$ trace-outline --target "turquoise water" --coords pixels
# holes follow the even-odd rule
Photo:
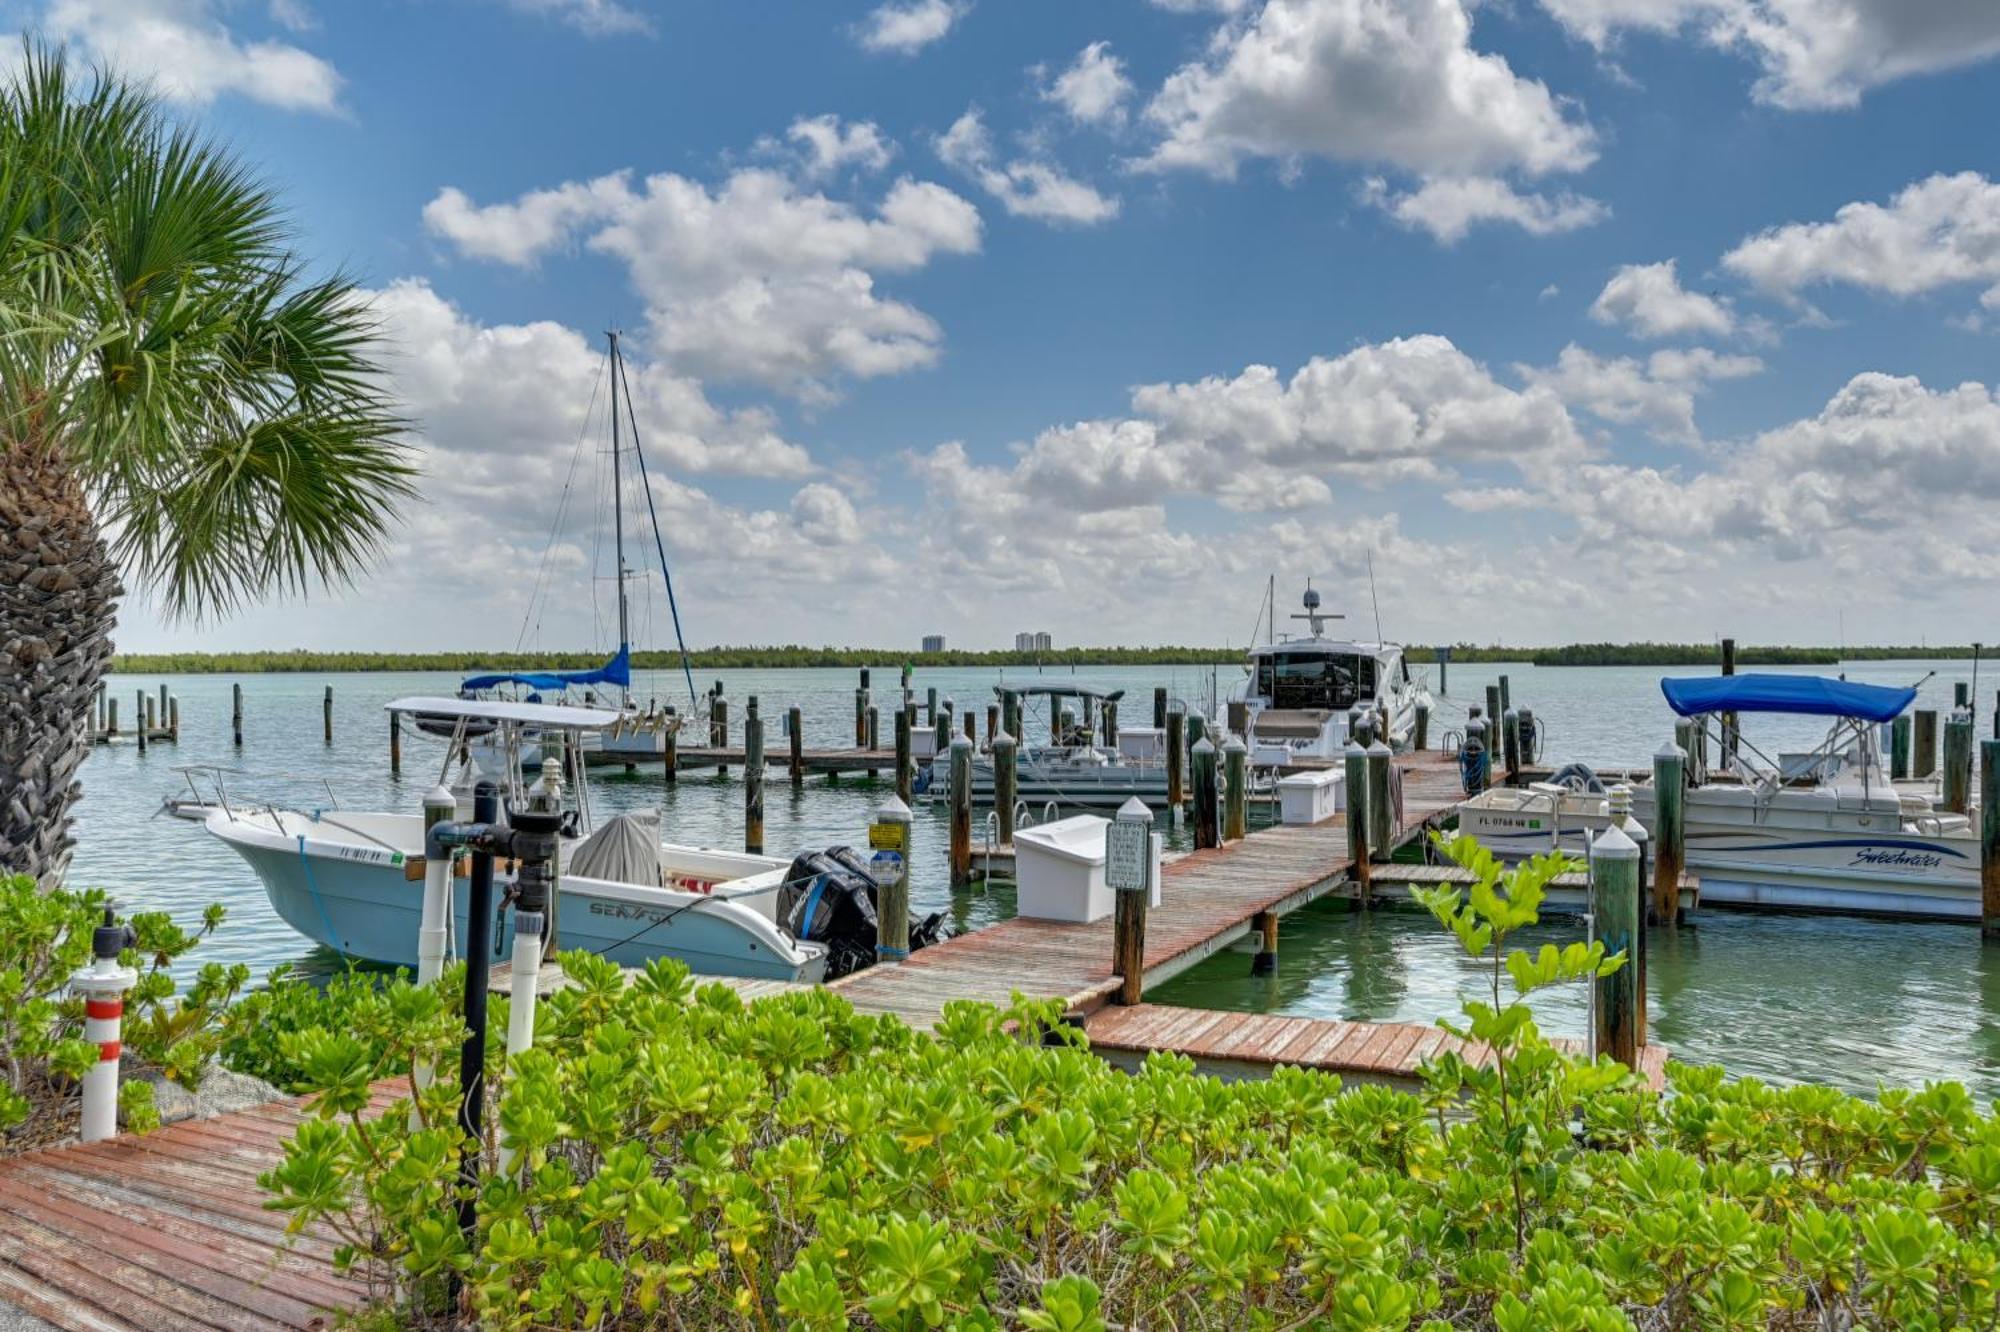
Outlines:
[[[1946,926],[1707,913],[1699,925],[1657,945],[1649,984],[1654,1036],[1681,1055],[1768,1077],[1828,1081],[1859,1090],[1946,1077],[1965,1079],[1987,1097],[2000,1092],[2000,949],[1981,948],[1975,930]],[[197,825],[154,815],[183,763],[240,767],[230,792],[302,807],[326,804],[328,786],[347,808],[414,810],[439,773],[443,744],[405,729],[403,776],[388,774],[386,701],[409,694],[450,694],[456,677],[437,673],[243,677],[246,718],[243,750],[230,744],[230,676],[166,677],[182,706],[182,742],[139,753],[130,743],[98,748],[85,763],[72,882],[109,887],[124,905],[190,916],[212,900],[229,905],[230,921],[203,954],[263,971],[282,961],[320,969],[335,965],[276,918],[247,865]],[[1162,1002],[1345,1018],[1426,1021],[1450,1011],[1479,981],[1426,916],[1400,911],[1348,914],[1329,904],[1286,919],[1278,977],[1250,979],[1247,956],[1225,953],[1151,994]],[[1672,732],[1655,669],[1452,665],[1434,729],[1441,732],[1504,670],[1515,704],[1533,707],[1549,734],[1547,758],[1611,765],[1641,764]],[[687,772],[670,788],[656,769],[592,775],[599,814],[659,805],[670,839],[711,846],[741,846],[742,778]],[[891,789],[887,781],[812,779],[797,793],[775,768],[766,781],[766,849],[777,856],[863,838],[870,814]],[[854,670],[707,671],[695,681],[701,690],[722,679],[736,719],[749,695],[759,695],[772,751],[782,752],[775,721],[789,705],[802,707],[808,745],[851,745]],[[1013,892],[1004,884],[953,893],[947,885],[944,811],[919,804],[913,838],[913,909],[944,912],[962,929],[1011,916]],[[1235,682],[1236,668],[1053,668],[1045,676],[1128,690],[1123,719],[1147,721],[1155,684],[1187,697]],[[1919,706],[1948,708],[1954,680],[1970,680],[1970,662],[1851,666],[1850,679],[1909,685],[1935,667]],[[963,668],[917,672],[917,698],[931,685],[981,714],[1001,671]],[[1745,727],[1749,739],[1768,749],[1811,744],[1821,729],[1803,720]],[[1541,1004],[1551,1034],[1581,1035],[1585,1017],[1579,994],[1555,996]],[[685,706],[686,688],[678,675],[640,673],[638,693]],[[128,723],[136,689],[157,690],[162,676],[111,680]],[[322,743],[321,693],[335,687],[335,743]],[[898,696],[894,665],[872,672],[878,702]],[[1979,687],[1989,701],[2000,672],[1983,671]],[[1010,668],[1005,677],[1018,682],[1037,672]]]

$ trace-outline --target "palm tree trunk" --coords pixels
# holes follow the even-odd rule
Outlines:
[[[123,591],[83,489],[56,450],[0,441],[0,873],[26,873],[46,889],[57,885],[74,845],[70,832],[72,809],[83,789],[75,774],[88,749],[87,731],[97,687],[110,659],[116,597]]]

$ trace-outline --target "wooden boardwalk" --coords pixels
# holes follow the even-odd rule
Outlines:
[[[284,1214],[265,1210],[257,1175],[283,1160],[282,1146],[305,1117],[299,1101],[284,1100],[213,1118],[185,1121],[147,1135],[30,1153],[0,1161],[0,1299],[60,1328],[86,1332],[268,1332],[329,1327],[328,1311],[359,1308],[367,1293],[360,1282],[333,1271],[333,1237],[313,1230],[286,1242]],[[383,1111],[407,1090],[396,1078],[375,1086],[374,1109]]]
[[[1344,814],[1317,824],[1272,826],[1220,848],[1197,851],[1163,867],[1162,903],[1147,916],[1146,979],[1155,985],[1245,937],[1260,912],[1285,914],[1341,887],[1350,867]],[[832,987],[864,1011],[894,1013],[923,1030],[931,1027],[951,999],[981,1000],[1005,1006],[1016,989],[1034,998],[1064,998],[1075,1008],[1091,1009],[1113,990],[1111,920],[1074,924],[1016,918],[989,926],[917,952],[897,966],[870,968],[833,982]],[[1441,751],[1397,755],[1405,790],[1398,842],[1412,838],[1452,809],[1462,795],[1455,762]]]
[[[1170,1050],[1193,1058],[1202,1072],[1256,1077],[1281,1064],[1340,1074],[1359,1081],[1415,1082],[1421,1061],[1451,1050],[1478,1066],[1491,1063],[1490,1048],[1464,1041],[1437,1027],[1403,1023],[1352,1022],[1283,1015],[1206,1010],[1142,1004],[1100,1009],[1085,1020],[1084,1028],[1095,1050],[1110,1057],[1124,1054],[1133,1065],[1153,1050]],[[1667,1049],[1651,1044],[1641,1049],[1639,1072],[1656,1088],[1663,1085]],[[1583,1054],[1582,1042],[1563,1039],[1551,1043],[1571,1053]]]

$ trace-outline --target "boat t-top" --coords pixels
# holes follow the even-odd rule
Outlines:
[[[1262,767],[1283,767],[1304,759],[1330,760],[1340,756],[1351,738],[1361,729],[1397,750],[1407,749],[1413,739],[1417,705],[1431,703],[1423,678],[1411,674],[1402,645],[1327,637],[1327,623],[1345,617],[1323,609],[1319,592],[1309,587],[1303,597],[1304,612],[1291,617],[1308,623],[1307,637],[1280,638],[1273,627],[1272,641],[1249,649],[1246,675],[1231,700],[1246,707],[1250,763]]]
[[[1701,903],[1950,919],[1977,919],[1980,913],[1979,842],[1969,815],[1944,809],[1916,784],[1893,782],[1882,761],[1880,731],[1911,706],[1917,691],[1808,675],[1754,674],[1661,680],[1661,689],[1673,712],[1695,723],[1696,754],[1689,757],[1683,818],[1687,869],[1699,876]],[[1608,825],[1608,794],[1602,781],[1584,764],[1569,764],[1545,782],[1487,791],[1459,806],[1459,827],[1503,856],[1519,858],[1558,847],[1582,855],[1588,836]],[[1811,750],[1766,755],[1723,718],[1759,714],[1830,718],[1826,737]],[[1633,816],[1650,831],[1656,829],[1653,785],[1644,780],[1632,786]],[[1717,771],[1703,770],[1703,753],[1718,757]]]
[[[392,713],[454,721],[440,780],[460,819],[470,818],[474,783],[490,780],[516,808],[530,795],[522,774],[522,754],[532,746],[544,753],[542,782],[553,780],[569,814],[558,853],[557,947],[598,953],[623,966],[638,966],[658,956],[680,958],[696,973],[817,983],[826,968],[825,946],[795,939],[777,923],[787,860],[660,842],[657,814],[625,814],[593,827],[582,740],[617,723],[619,714],[604,709],[445,697],[409,697],[387,704]],[[206,830],[234,848],[257,873],[277,914],[303,935],[348,957],[405,967],[417,963],[426,821],[420,813],[285,808],[272,804],[227,800],[206,819]],[[454,890],[451,916],[458,955],[483,947],[497,960],[511,954],[511,926],[503,903],[495,921],[467,921],[467,892]],[[485,731],[480,745],[461,743],[475,727]],[[502,870],[495,880],[504,887],[512,873]]]

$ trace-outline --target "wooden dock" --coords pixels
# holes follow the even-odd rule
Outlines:
[[[879,773],[893,775],[896,766],[894,749],[832,749],[814,748],[801,751],[801,764],[807,776],[832,776],[856,773]],[[742,746],[724,747],[683,745],[677,748],[676,771],[737,768],[745,766],[745,755]],[[663,767],[665,756],[588,750],[585,761],[591,767]],[[789,755],[782,747],[765,751],[765,769],[784,773],[789,768]]]
[[[358,1309],[367,1296],[363,1282],[333,1270],[334,1236],[314,1230],[287,1241],[285,1214],[264,1210],[257,1175],[282,1161],[284,1143],[306,1117],[300,1101],[284,1100],[213,1118],[184,1121],[148,1135],[39,1151],[0,1161],[0,1299],[58,1327],[76,1332],[271,1332],[328,1327],[328,1312]],[[372,1107],[379,1113],[408,1091],[402,1079],[376,1084]]]
[[[1153,1050],[1169,1050],[1191,1057],[1201,1072],[1236,1078],[1263,1076],[1280,1063],[1338,1074],[1349,1080],[1406,1084],[1418,1080],[1421,1061],[1451,1051],[1480,1067],[1491,1063],[1490,1047],[1464,1041],[1437,1027],[1403,1023],[1352,1022],[1283,1015],[1191,1009],[1150,1004],[1102,1008],[1085,1019],[1084,1029],[1097,1053],[1134,1068]],[[1659,1045],[1642,1046],[1639,1071],[1656,1088],[1663,1086],[1667,1051]],[[1555,1047],[1581,1056],[1582,1041],[1554,1040]]]
[[[1261,913],[1285,914],[1343,887],[1350,873],[1345,816],[1339,815],[1318,824],[1271,826],[1225,846],[1192,853],[1163,866],[1162,904],[1148,913],[1145,955],[1147,984],[1158,984],[1245,937]],[[1085,1012],[1098,1006],[1118,985],[1112,970],[1112,921],[1073,924],[1018,918],[988,926],[917,952],[896,966],[870,968],[835,981],[831,986],[865,1012],[893,1012],[920,1029],[930,1029],[950,1000],[971,999],[1006,1006],[1015,990],[1039,999],[1061,998]],[[1416,837],[1451,811],[1462,794],[1455,762],[1440,750],[1396,756],[1405,789],[1398,843]]]

